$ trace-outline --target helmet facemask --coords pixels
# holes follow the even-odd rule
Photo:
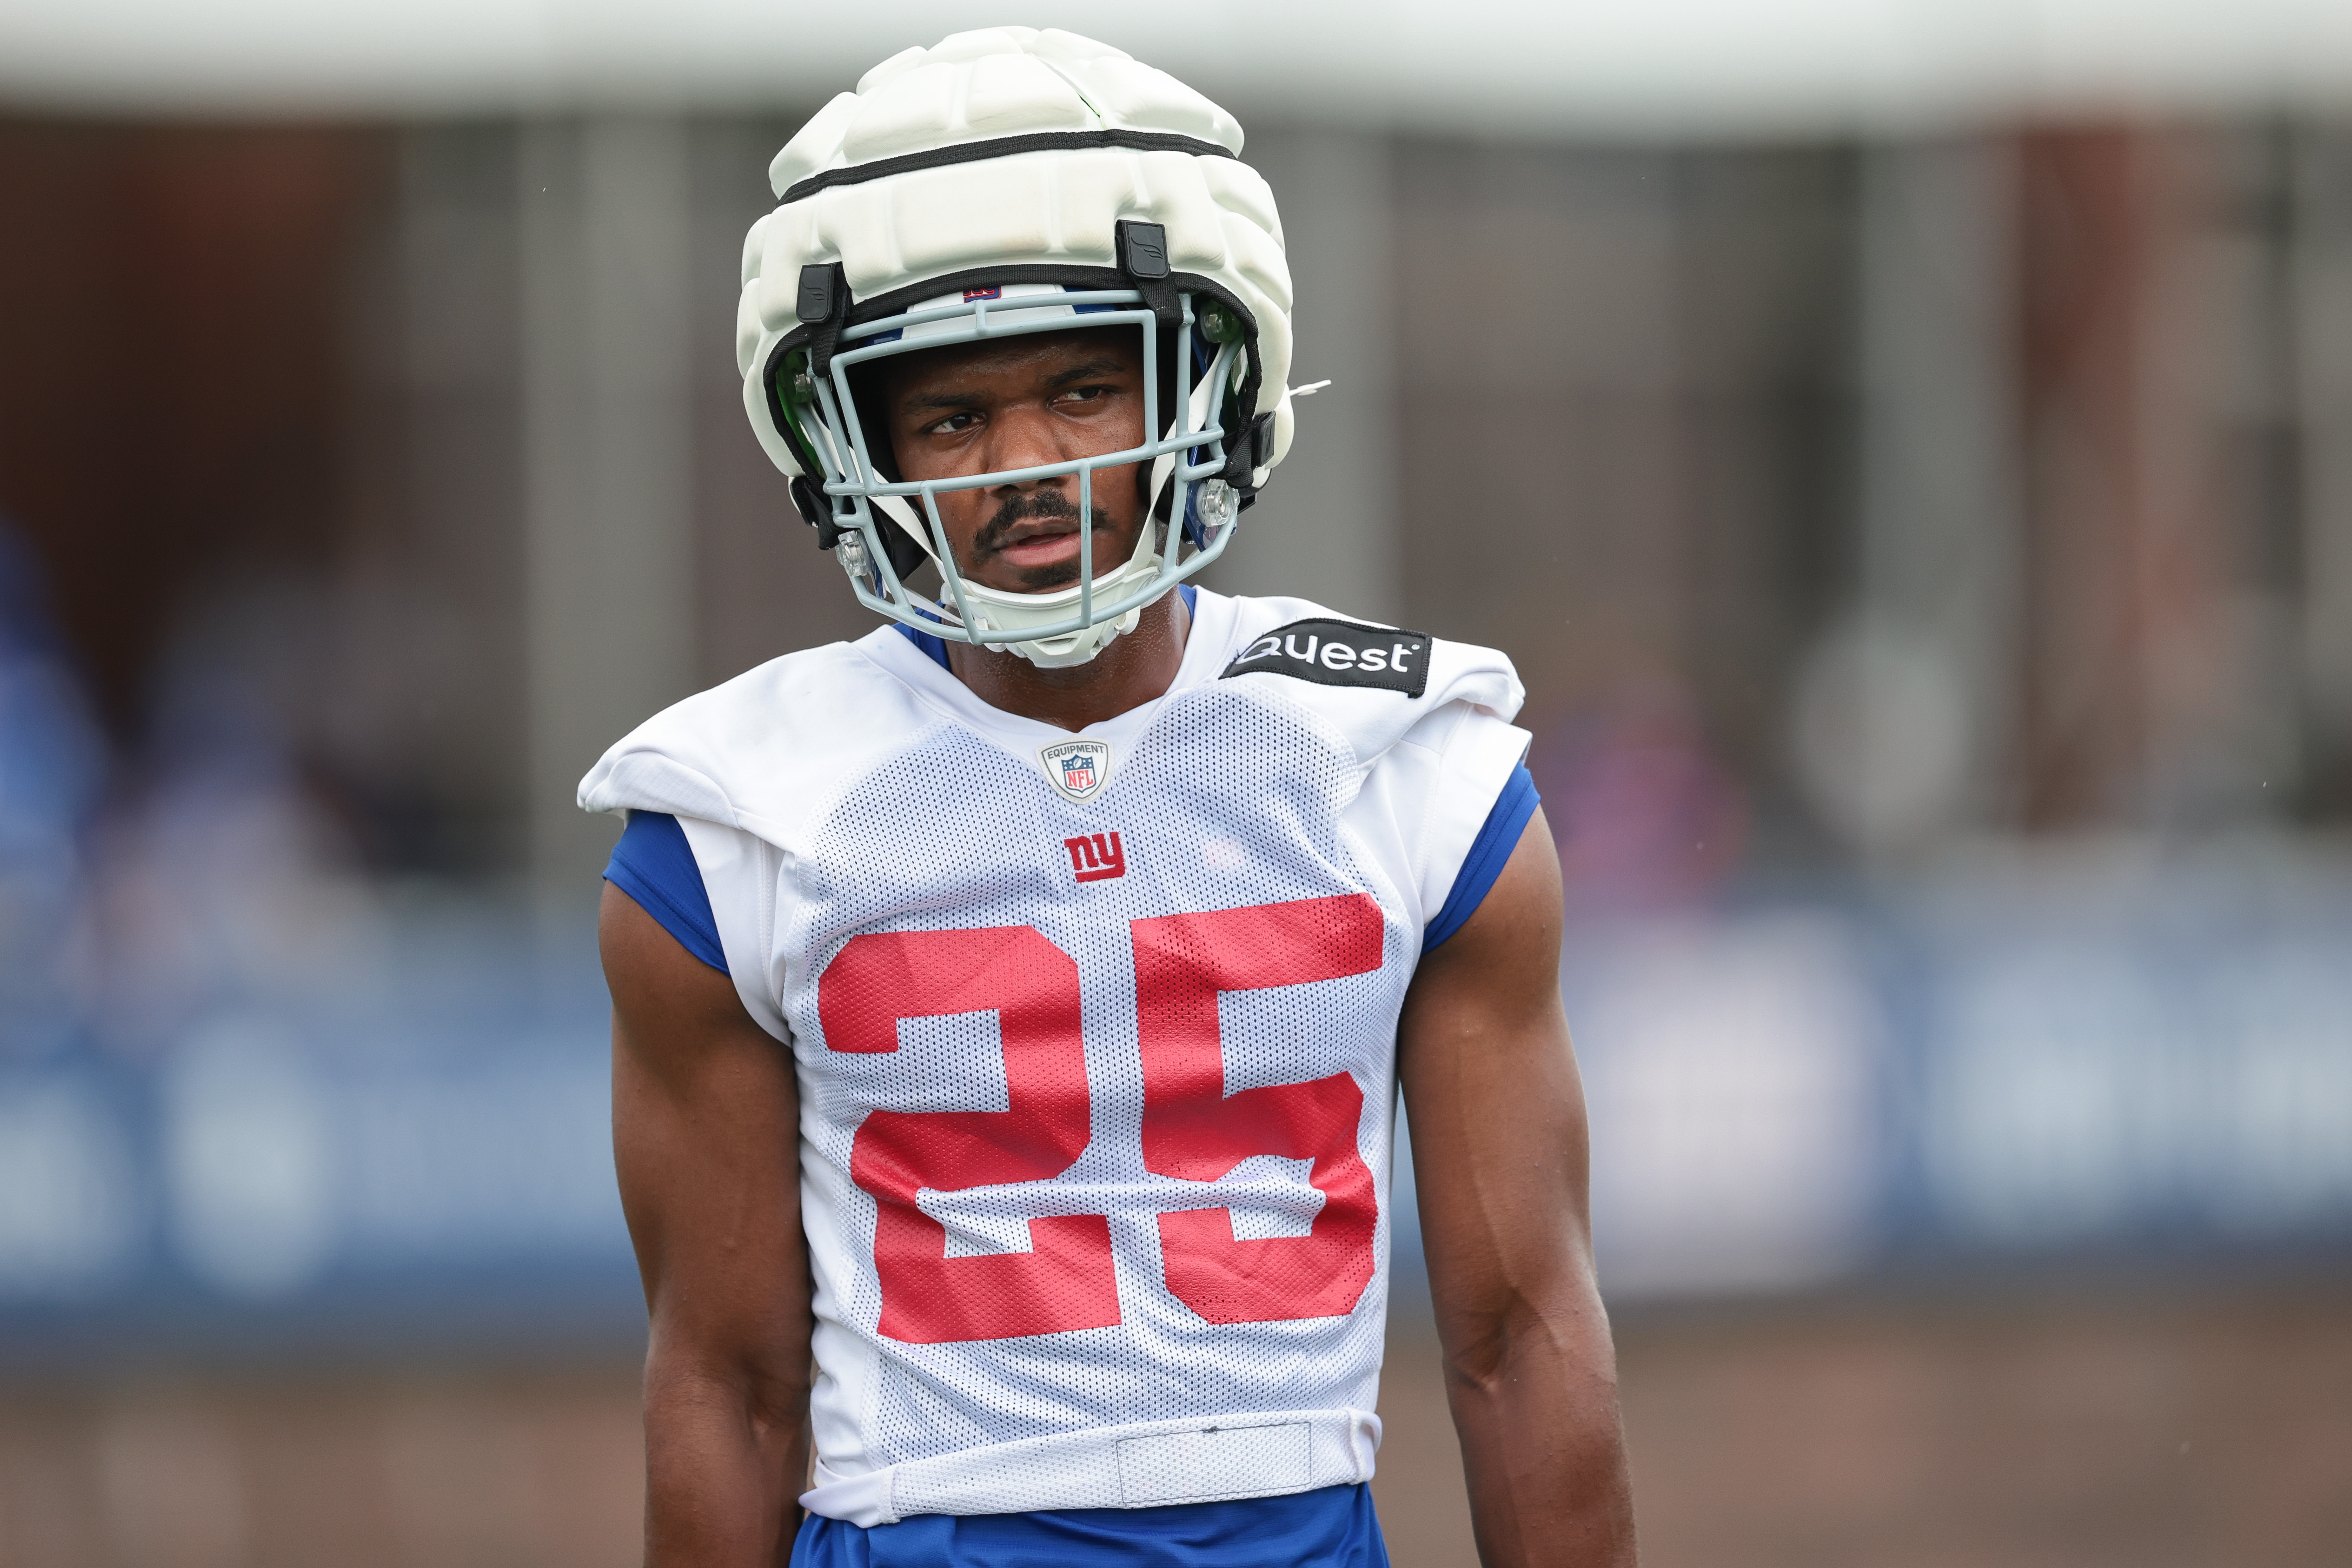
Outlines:
[[[1223,554],[1247,496],[1260,432],[1244,422],[1251,364],[1249,325],[1235,305],[1200,289],[1177,287],[1152,300],[1135,288],[1013,282],[964,289],[908,309],[780,346],[771,363],[771,407],[810,477],[794,487],[864,605],[943,639],[1008,648],[1045,668],[1083,664],[1138,621],[1144,607]],[[1113,452],[1013,469],[910,482],[897,477],[886,436],[867,429],[876,406],[859,398],[862,383],[893,356],[1047,331],[1123,327],[1141,333],[1144,440]],[[1076,475],[1080,552],[1077,582],[1048,593],[1011,593],[968,580],[957,563],[937,503],[940,493],[1022,483]],[[1095,558],[1096,484],[1102,471],[1144,465],[1144,519],[1129,558],[1105,565]],[[943,591],[935,601],[908,586],[926,560],[938,568]]]
[[[1102,43],[1055,30],[972,29],[885,60],[809,120],[769,165],[777,203],[746,234],[733,346],[747,416],[822,549],[836,557],[861,604],[914,629],[1062,667],[1085,662],[1176,584],[1214,561],[1293,442],[1291,282],[1274,194],[1243,158],[1244,132],[1231,115],[1192,88]],[[917,348],[974,343],[1079,326],[1116,327],[1142,333],[1142,439],[1114,453],[1015,470],[911,483],[892,470],[886,424],[857,407],[858,375]],[[1123,561],[1097,561],[1093,529],[1082,528],[1080,552],[1019,552],[1081,573],[1066,589],[1010,594],[976,584],[954,562],[939,498],[961,531],[967,502],[950,492],[1045,481],[1089,510],[1109,468],[1143,476],[1146,527]],[[1076,449],[941,447],[913,468],[928,473],[964,449],[1008,460]],[[936,600],[908,587],[929,563],[941,572]]]

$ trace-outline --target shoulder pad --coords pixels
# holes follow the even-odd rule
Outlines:
[[[664,710],[614,745],[581,783],[578,804],[592,813],[647,808],[742,828],[782,844],[797,824],[830,802],[832,791],[940,721],[856,644],[835,643],[783,656]],[[899,640],[887,626],[868,636]]]

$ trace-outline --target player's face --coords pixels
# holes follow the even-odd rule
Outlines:
[[[901,479],[911,482],[1015,469],[1128,449],[1144,441],[1144,378],[1139,333],[1130,327],[1052,331],[909,354],[889,360],[882,402]],[[1080,477],[1072,474],[1026,482],[938,492],[939,513],[965,579],[1002,592],[1034,593],[1072,586],[1079,575]],[[1098,575],[1129,558],[1145,519],[1140,463],[1096,471],[1092,489],[1094,570]]]

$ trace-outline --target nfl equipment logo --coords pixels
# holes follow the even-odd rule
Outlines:
[[[1110,749],[1107,742],[1097,740],[1076,740],[1042,748],[1039,754],[1049,783],[1064,797],[1074,802],[1084,803],[1097,795],[1107,780]]]

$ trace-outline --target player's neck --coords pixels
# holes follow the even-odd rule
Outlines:
[[[1092,661],[1065,668],[1045,669],[1011,652],[956,642],[947,643],[950,671],[989,706],[1075,732],[1114,718],[1166,693],[1181,668],[1192,620],[1181,594],[1171,591],[1143,609],[1135,630],[1114,638]]]

